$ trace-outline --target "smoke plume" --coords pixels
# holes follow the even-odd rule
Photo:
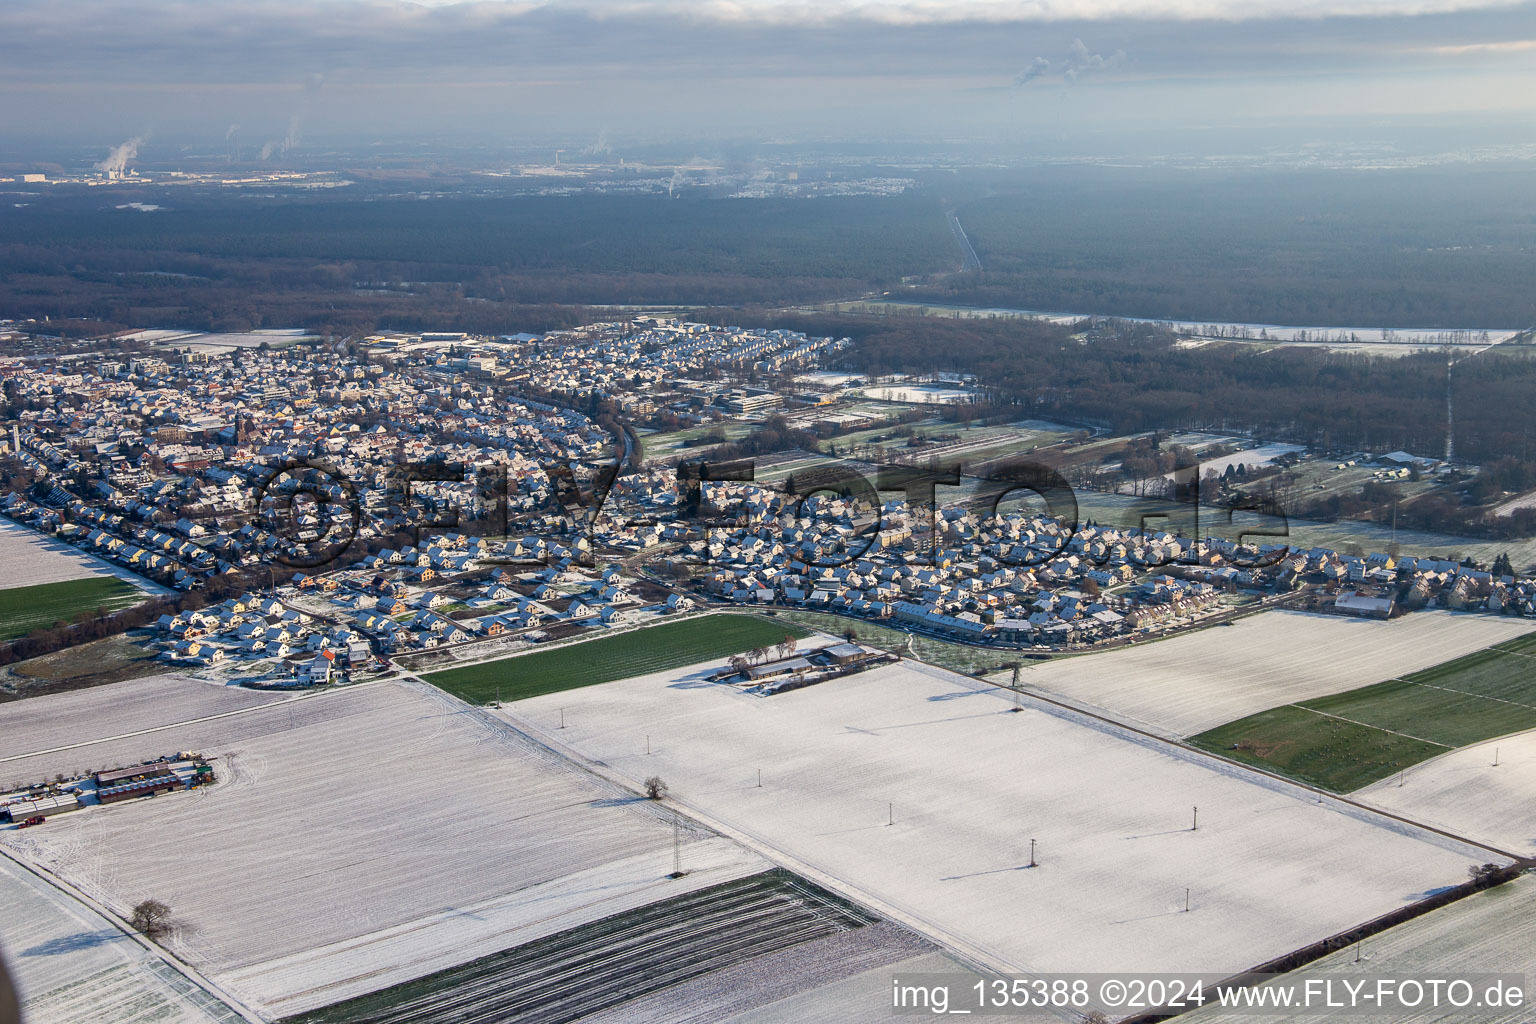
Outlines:
[[[600,156],[612,154],[612,148],[608,140],[606,129],[599,132],[596,142],[580,151],[583,155],[592,156]]]
[[[309,113],[313,98],[317,95],[325,79],[321,73],[313,73],[304,82],[304,94],[299,107],[290,117],[283,139],[265,143],[261,150],[261,160],[268,160],[275,154],[280,155],[285,154],[299,145],[303,137],[303,124]]]
[[[1091,53],[1081,39],[1077,37],[1068,48],[1066,55],[1058,64],[1037,55],[1014,79],[1013,86],[1023,86],[1053,71],[1059,71],[1062,81],[1069,85],[1076,83],[1083,74],[1110,71],[1121,65],[1127,56],[1124,50],[1118,49],[1108,55]]]
[[[1113,70],[1126,60],[1126,51],[1117,49],[1113,54],[1106,56],[1089,52],[1085,44],[1080,39],[1075,39],[1069,50],[1063,77],[1067,83],[1075,83],[1083,73]]]
[[[108,156],[101,161],[94,165],[95,169],[111,175],[120,175],[125,171],[127,164],[135,158],[139,147],[146,139],[148,135],[140,135],[129,139],[112,149]]]
[[[1028,66],[1015,77],[1014,86],[1022,86],[1040,77],[1049,71],[1051,66],[1050,62],[1042,57],[1035,57]]]

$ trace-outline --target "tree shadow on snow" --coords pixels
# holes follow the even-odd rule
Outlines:
[[[718,668],[711,668],[692,673],[668,684],[666,688],[675,689],[686,689],[710,687],[731,684],[712,682],[708,677],[718,671]]]
[[[93,948],[109,943],[120,937],[121,933],[114,930],[101,930],[93,932],[83,932],[52,939],[19,952],[18,957],[49,956],[71,953]]]

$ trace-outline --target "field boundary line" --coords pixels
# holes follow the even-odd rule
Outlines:
[[[1325,717],[1355,725],[1429,744],[1450,750],[1458,748],[1451,745],[1427,739],[1384,727],[1307,707],[1301,704],[1284,705],[1292,707]]]
[[[385,680],[381,679],[352,684],[345,687],[312,693],[299,694],[266,703],[173,723],[56,747],[0,757],[0,763],[3,763],[91,746],[100,743],[115,741],[177,728],[265,710],[299,701],[319,698],[353,689],[375,685]]]
[[[866,906],[880,915],[934,941],[976,967],[1001,973],[1031,973],[1024,965],[1016,964],[995,951],[955,935],[919,914],[805,862],[753,831],[701,810],[689,801],[670,795],[660,803],[681,817],[689,817],[709,829],[833,892]],[[500,714],[476,708],[503,728],[509,729],[567,762],[626,790],[636,793],[639,783],[610,766],[591,759],[548,735],[544,730],[521,716],[513,720],[505,710]]]
[[[33,864],[0,843],[0,855],[21,869],[87,907],[134,942],[181,975],[191,984],[251,1024],[266,1024],[266,1022],[232,994],[171,951],[151,941],[127,926],[116,913],[66,880],[41,866]]]
[[[1017,965],[983,945],[962,938],[892,900],[870,893],[856,884],[814,867],[752,830],[701,809],[687,799],[673,795],[663,802],[695,820],[830,889],[864,904],[893,921],[926,936],[983,971],[1031,974],[1027,965]],[[1248,764],[1116,720],[1020,690],[1016,692],[1046,714],[1067,715],[1094,727],[1132,734],[1166,749],[1173,748],[1196,763],[1204,759],[1238,775],[1259,777],[1301,796],[1315,793],[1320,801],[1325,792],[1292,778]],[[1464,848],[1487,851],[1516,864],[1529,864],[1529,860],[1496,847],[1330,791],[1325,795],[1366,822],[1387,828],[1406,826],[1425,836],[1448,840]],[[639,783],[606,763],[597,762],[558,740],[538,724],[516,713],[514,701],[510,709],[502,708],[499,714],[483,711],[517,733],[586,770],[634,792]],[[1012,688],[969,677],[914,659],[904,657],[900,660],[936,679],[980,693],[991,692],[1000,698]]]
[[[1183,739],[1171,739],[1097,711],[1080,708],[1037,692],[965,677],[944,668],[905,658],[903,660],[928,670],[945,673],[973,685],[980,683],[1000,692],[1017,693],[1022,697],[1126,731],[1194,755],[1216,761],[1233,769],[1261,776],[1272,781],[1307,792],[1322,795],[1372,816],[1379,817],[1475,848],[1493,853],[1519,863],[1530,863],[1536,866],[1536,860],[1500,848],[1374,805],[1346,794],[1323,789],[1273,770],[1227,757],[1221,753],[1192,744]],[[1446,754],[1463,748],[1447,747]]]
[[[1536,732],[1536,726],[1490,737],[1461,746],[1451,748],[1401,770],[1405,777],[1415,773],[1455,754],[1460,753],[1482,746]],[[1395,778],[1390,775],[1354,791],[1363,794],[1374,787],[1381,786]],[[1536,856],[1532,858],[1533,866],[1536,866]]]
[[[1403,682],[1438,690],[1445,692],[1523,707],[1532,710],[1536,710],[1536,705],[1508,699],[1495,697],[1490,695],[1474,693],[1450,687],[1395,676],[1391,681]]]
[[[1015,963],[996,952],[969,940],[963,939],[917,913],[891,900],[870,892],[837,875],[824,871],[792,855],[754,831],[702,810],[690,801],[670,795],[662,802],[721,835],[732,840],[815,883],[868,907],[881,916],[930,939],[976,966],[997,972],[1033,974],[1025,965]],[[634,785],[627,777],[595,764],[557,741],[551,741],[552,750],[629,789]]]

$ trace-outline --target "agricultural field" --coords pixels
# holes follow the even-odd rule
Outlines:
[[[731,1024],[801,1024],[808,1021],[835,1021],[841,1024],[880,1024],[895,1019],[890,1011],[892,976],[909,977],[916,974],[941,974],[953,978],[957,986],[973,984],[980,976],[946,953],[936,952],[917,956],[886,966],[862,971],[850,977],[821,986],[811,991],[780,999],[755,1009],[716,1019]],[[1081,1014],[1071,1013],[1038,1014],[1036,1020],[1057,1020],[1069,1024],[1081,1024]],[[674,1018],[652,1017],[637,1019],[633,1024],[670,1024]],[[621,1024],[617,1021],[603,1020],[600,1024]]]
[[[809,942],[697,978],[583,1018],[581,1024],[676,1024],[680,1021],[707,1022],[785,1022],[834,1021],[844,1024],[889,1020],[890,980],[892,972],[919,970],[965,975],[969,969],[910,932],[884,921]]]
[[[86,688],[164,672],[165,663],[157,660],[155,649],[142,644],[133,634],[119,634],[0,667],[0,701],[30,697],[61,691]]]
[[[1360,688],[1274,708],[1234,721],[1192,737],[1194,744],[1340,793],[1391,777],[1420,762],[1473,743],[1536,728],[1536,637],[1522,636],[1429,668]]]
[[[34,1024],[183,1024],[238,1024],[242,1019],[123,932],[116,923],[6,858],[0,855],[0,940],[21,1001],[24,1019]]]
[[[173,673],[120,682],[97,688],[45,695],[0,705],[0,765],[16,762],[38,753],[63,748],[85,749],[100,740],[292,699],[291,695],[216,685]],[[10,776],[4,767],[0,766],[0,780]]]
[[[0,831],[7,852],[53,873],[119,915],[145,896],[163,900],[188,927],[169,946],[246,1006],[270,1018],[295,1015],[407,981],[588,922],[764,870],[769,864],[730,841],[683,822],[662,806],[575,767],[485,715],[419,682],[399,681],[363,684],[155,731],[105,738],[83,747],[17,758],[6,765],[18,778],[104,764],[129,764],[174,750],[197,749],[213,759],[219,781],[211,787],[61,815],[34,829]],[[116,715],[111,705],[80,706],[67,715],[82,736],[104,736]],[[670,879],[676,839],[689,874]]]
[[[1530,731],[1450,751],[1367,787],[1353,794],[1360,801],[1530,857],[1536,857],[1536,731]]]
[[[875,918],[780,869],[699,890],[546,937],[403,985],[289,1019],[285,1024],[434,1024],[446,1020],[567,1021],[605,1013],[633,1023],[638,1002],[663,1003],[700,1019],[718,1019],[718,1015],[700,1013],[706,999],[716,1011],[723,1008],[718,989],[724,979],[748,974],[758,980],[735,1000],[749,1005],[764,998],[761,989],[790,984],[790,993],[824,978],[802,967],[834,960],[834,977],[853,972],[860,963],[880,963],[932,947],[892,926],[865,931]]]
[[[1487,565],[1503,552],[1509,554],[1517,570],[1536,563],[1536,537],[1501,540],[1488,540],[1435,532],[1400,528],[1394,533],[1390,526],[1354,520],[1323,521],[1288,518],[1288,533],[1283,542],[1297,549],[1324,547],[1345,552],[1357,548],[1362,552],[1385,551],[1395,543],[1402,554],[1460,560],[1468,556]],[[1175,523],[1189,520],[1192,506],[1082,489],[1077,495],[1080,518],[1135,529],[1142,514],[1159,506]],[[1231,532],[1218,509],[1201,508],[1201,522],[1217,533]]]
[[[559,647],[424,675],[425,680],[471,703],[486,704],[498,699],[514,700],[607,682],[640,673],[661,671],[779,643],[789,634],[800,639],[810,634],[802,628],[755,615],[716,613],[566,644]]]
[[[765,486],[781,485],[787,476],[827,465],[831,456],[809,452],[799,448],[793,448],[754,458],[754,482]]]
[[[1027,664],[1020,681],[1027,687],[1094,706],[1166,736],[1188,736],[1276,706],[1322,697],[1411,673],[1532,631],[1532,624],[1524,620],[1430,611],[1385,621],[1291,611],[1266,611],[1219,626],[1106,652]]]
[[[919,663],[904,662],[766,698],[702,681],[711,664],[513,703],[499,712],[530,734],[620,780],[659,775],[670,784],[669,800],[704,823],[751,844],[802,876],[940,942],[973,963],[1010,972],[1179,971],[1229,973],[1250,967],[1464,881],[1469,865],[1500,859],[1492,852],[1404,825],[1187,749],[1030,699],[1014,714],[1012,698],[983,683]]]
[[[138,603],[144,599],[144,594],[131,585],[111,576],[92,576],[85,578],[0,589],[0,642],[12,640],[36,629],[53,625],[57,620],[70,621],[82,612],[94,612],[98,609],[115,610]]]
[[[31,587],[36,585],[86,579],[103,575],[109,570],[108,565],[56,539],[46,536],[0,516],[0,590]]]
[[[686,458],[709,452],[713,444],[699,444],[700,439],[719,434],[729,441],[737,440],[751,432],[753,425],[742,422],[723,422],[702,425],[664,433],[641,434],[640,438],[645,459],[649,461],[663,461],[675,458]]]
[[[1293,979],[1333,979],[1338,984],[1383,978],[1424,978],[1464,976],[1468,974],[1523,974],[1529,979],[1536,970],[1536,947],[1531,942],[1531,922],[1536,910],[1536,876],[1526,874],[1509,883],[1477,893],[1365,939],[1358,950],[1350,946],[1306,965],[1286,977]],[[1376,1019],[1401,1024],[1432,1024],[1475,1021],[1479,1024],[1527,1024],[1532,1016],[1527,1004],[1518,1008],[1448,1011],[1446,1007],[1394,1011],[1390,1017],[1376,1014]],[[1340,1018],[1338,1012],[1307,1013],[1266,1010],[1263,1014],[1242,1013],[1209,1005],[1177,1018],[1193,1024],[1332,1024]]]

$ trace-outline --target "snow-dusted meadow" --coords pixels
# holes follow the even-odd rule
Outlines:
[[[1426,668],[1531,631],[1526,620],[1428,610],[1385,621],[1287,611],[1268,611],[1221,626],[1108,652],[1056,660],[1025,668],[1021,684],[1095,706],[1167,736],[1191,735],[1269,708],[1361,687]]]
[[[4,857],[0,857],[0,944],[19,991],[25,1020],[33,1024],[223,1024],[240,1021],[239,1016],[213,999],[97,912]]]
[[[682,806],[716,828],[754,843],[790,867],[991,967],[1022,971],[1239,971],[1463,881],[1469,865],[1495,859],[1491,853],[1370,814],[1205,756],[1033,701],[1020,713],[1010,713],[1011,698],[967,678],[909,661],[772,697],[758,698],[704,680],[708,665],[521,701],[503,713],[526,729],[628,780],[659,773]],[[1038,866],[1028,867],[1033,838]]]
[[[289,1015],[411,979],[590,920],[764,869],[767,863],[730,842],[697,830],[684,831],[683,858],[692,873],[677,882],[666,877],[673,867],[674,818],[671,812],[590,774],[522,739],[481,712],[420,683],[391,682],[363,685],[62,752],[10,761],[5,767],[27,775],[52,763],[125,763],[189,747],[214,756],[220,781],[212,788],[74,812],[33,829],[0,831],[7,849],[57,874],[119,914],[147,895],[164,901],[191,927],[172,948],[251,1008],[271,1018]],[[84,735],[100,736],[115,712],[103,705],[77,708],[72,716]]]
[[[1531,976],[1536,973],[1536,945],[1531,942],[1532,919],[1536,914],[1536,876],[1526,875],[1502,886],[1487,890],[1399,925],[1364,940],[1358,948],[1350,946],[1303,967],[1288,977],[1299,979],[1334,979],[1338,983],[1380,978],[1446,978],[1475,974],[1524,974],[1527,979],[1527,998]],[[1533,1014],[1529,1004],[1505,1010],[1440,1008],[1396,1009],[1389,1014],[1362,1014],[1359,1019],[1389,1021],[1398,1024],[1528,1024]],[[1216,1022],[1223,1024],[1335,1024],[1344,1018],[1338,1010],[1308,1013],[1268,1010],[1260,1014],[1225,1010],[1211,1004],[1178,1019],[1189,1023]]]
[[[178,674],[164,674],[0,704],[0,785],[12,780],[28,784],[60,771],[73,772],[81,756],[68,757],[62,747],[85,752],[94,741],[292,699],[292,695],[271,691],[257,691],[209,683]],[[12,765],[42,751],[57,751],[63,765],[46,770],[36,778],[14,774]],[[90,751],[87,758],[95,768],[95,751]]]
[[[881,401],[910,403],[915,404],[951,404],[965,401],[975,396],[976,392],[960,388],[948,388],[934,385],[914,384],[915,385],[871,386],[862,389],[862,393],[867,397]]]
[[[110,568],[108,564],[64,544],[4,518],[0,518],[0,590],[80,579],[106,574]]]
[[[1353,796],[1362,801],[1473,838],[1526,857],[1536,857],[1536,731],[1496,739],[1455,750],[1356,792]]]

